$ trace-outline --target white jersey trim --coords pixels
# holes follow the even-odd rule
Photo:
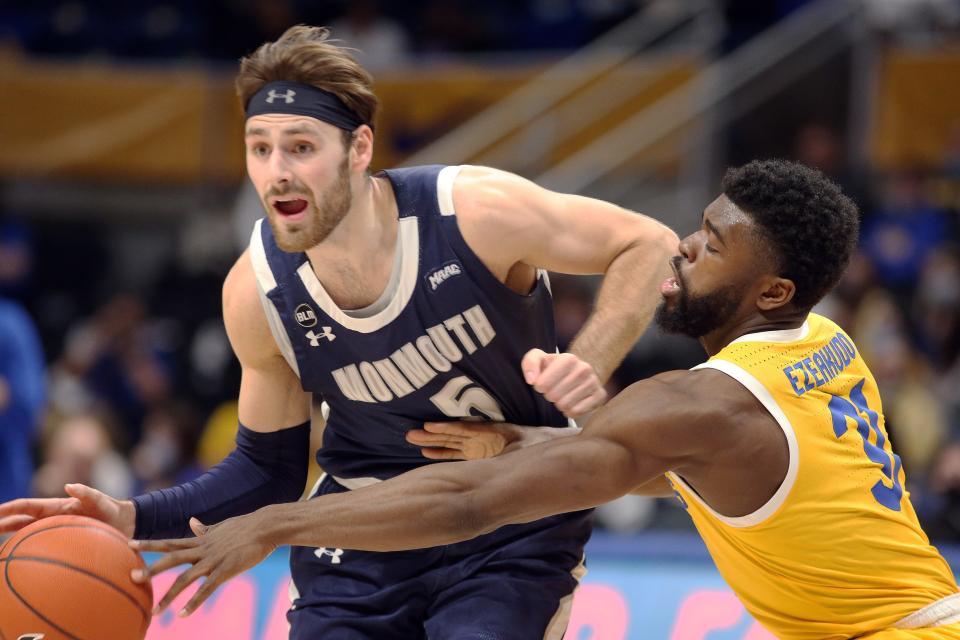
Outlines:
[[[261,230],[264,219],[260,218],[255,222],[250,243],[250,255],[257,281],[264,292],[268,293],[278,286],[268,262],[263,244]]]
[[[453,187],[456,178],[463,166],[447,166],[440,170],[437,179],[437,196],[439,209],[442,216],[449,216],[456,215],[453,198]]]
[[[896,629],[913,629],[944,626],[960,622],[960,592],[943,598],[903,618],[891,626]]]
[[[587,571],[585,560],[585,555],[583,555],[579,564],[571,570],[570,574],[576,582],[573,591],[560,599],[558,608],[545,629],[543,640],[562,640],[568,627],[570,618],[572,613],[572,607],[575,593]]]
[[[371,333],[383,328],[398,317],[409,301],[416,286],[419,267],[419,240],[418,219],[413,216],[398,219],[398,231],[399,241],[396,250],[401,252],[400,273],[396,281],[396,290],[389,301],[380,311],[366,317],[349,315],[339,308],[324,289],[308,260],[298,268],[297,273],[314,302],[330,317],[344,327],[362,333]]]
[[[720,514],[707,505],[693,489],[681,478],[673,472],[667,472],[677,483],[684,487],[692,498],[718,520],[732,527],[741,528],[753,526],[761,523],[771,516],[784,503],[795,483],[799,468],[799,452],[795,432],[788,418],[767,389],[753,376],[741,367],[724,360],[712,360],[694,367],[693,370],[709,368],[721,371],[739,382],[758,399],[776,421],[783,431],[787,441],[789,458],[786,475],[774,495],[762,506],[752,513],[737,517],[731,517]]]
[[[257,291],[272,335],[276,344],[282,355],[299,379],[300,374],[296,358],[288,335],[284,327],[278,311],[273,303],[266,294],[277,286],[275,279],[267,261],[262,241],[261,228],[263,218],[255,223],[250,245],[250,258],[252,262],[256,278]]]
[[[745,342],[763,342],[786,343],[795,342],[806,338],[810,331],[808,322],[805,320],[801,326],[793,329],[779,330],[760,332],[744,335],[734,340],[729,344],[735,344]]]

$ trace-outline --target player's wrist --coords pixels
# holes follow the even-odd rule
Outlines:
[[[135,503],[131,500],[118,501],[118,528],[126,537],[133,538],[136,532],[136,515],[137,515]]]

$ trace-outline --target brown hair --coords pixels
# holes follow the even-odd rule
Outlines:
[[[328,28],[299,25],[290,28],[277,41],[265,43],[250,55],[241,59],[239,72],[235,82],[237,93],[244,109],[252,96],[266,84],[275,81],[297,82],[311,85],[334,94],[342,100],[347,107],[373,128],[380,102],[372,90],[372,77],[350,54],[347,49],[333,43]]]

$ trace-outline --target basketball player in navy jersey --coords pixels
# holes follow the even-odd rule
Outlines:
[[[189,537],[192,519],[208,524],[301,496],[306,477],[312,396],[319,395],[330,408],[318,461],[326,474],[311,495],[322,496],[372,485],[431,462],[405,435],[431,421],[479,419],[558,427],[604,403],[603,385],[653,315],[677,236],[658,222],[601,201],[550,192],[512,174],[485,168],[426,166],[369,174],[377,103],[368,74],[321,29],[300,26],[243,60],[236,85],[247,114],[245,133],[248,173],[268,213],[254,228],[249,248],[227,276],[223,293],[225,327],[242,366],[237,448],[225,461],[194,482],[120,502],[80,485],[68,485],[69,499],[19,501],[0,506],[0,532],[58,513],[80,513],[100,518],[136,538]],[[561,638],[590,532],[590,512],[580,511],[512,527],[464,543],[409,552],[373,554],[344,548],[292,548],[293,606],[289,615],[292,638]],[[557,354],[547,270],[578,274],[605,274],[593,314],[566,354]]]

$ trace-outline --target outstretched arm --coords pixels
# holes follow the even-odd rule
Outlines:
[[[491,459],[431,465],[369,487],[297,503],[265,507],[252,514],[207,528],[194,520],[195,539],[135,543],[138,549],[169,552],[134,580],[142,581],[164,570],[185,563],[194,565],[180,576],[158,606],[162,611],[184,588],[202,576],[207,578],[183,612],[190,614],[224,581],[255,565],[280,544],[382,551],[422,548],[466,540],[507,524],[527,522],[550,515],[596,506],[624,494],[672,469],[685,473],[700,468],[716,449],[728,449],[737,429],[729,429],[730,408],[713,401],[716,389],[703,381],[718,372],[686,371],[669,373],[632,385],[597,412],[580,435],[557,439]]]

